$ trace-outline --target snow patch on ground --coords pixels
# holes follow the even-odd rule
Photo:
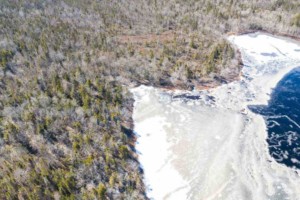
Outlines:
[[[133,118],[135,126],[135,131],[138,137],[136,147],[139,154],[139,160],[144,170],[145,183],[148,189],[147,194],[152,199],[198,199],[272,199],[276,200],[291,199],[300,199],[300,182],[299,171],[288,168],[274,161],[269,155],[266,140],[267,135],[265,122],[262,117],[250,112],[247,107],[248,105],[267,104],[271,92],[281,78],[292,69],[300,65],[300,52],[294,49],[300,49],[300,45],[287,39],[274,37],[266,34],[258,33],[238,36],[231,36],[227,38],[241,50],[244,66],[242,79],[217,88],[204,91],[182,92],[183,91],[169,92],[150,87],[142,86],[131,90],[135,99]],[[192,96],[199,95],[199,100],[190,100],[184,97],[173,98],[184,93]]]

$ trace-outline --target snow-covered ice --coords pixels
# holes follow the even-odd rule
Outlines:
[[[154,199],[176,199],[180,200],[189,199],[203,200],[214,199],[235,199],[239,200],[248,199],[263,199],[281,200],[286,199],[295,200],[300,199],[300,181],[299,170],[292,169],[276,162],[269,154],[266,140],[267,134],[265,122],[261,116],[255,114],[248,110],[247,105],[267,104],[271,92],[281,78],[292,69],[300,65],[300,45],[294,41],[261,33],[236,36],[231,36],[227,38],[241,50],[244,66],[241,80],[206,91],[197,91],[189,92],[193,95],[200,95],[200,100],[183,100],[178,98],[171,99],[174,94],[189,93],[182,91],[167,91],[150,87],[142,86],[131,90],[134,95],[135,101],[133,117],[135,127],[134,129],[138,137],[136,147],[139,154],[139,160],[144,170],[144,180],[147,187],[147,195]]]

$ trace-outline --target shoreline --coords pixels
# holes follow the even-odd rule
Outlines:
[[[218,80],[214,78],[211,80],[206,81],[202,82],[201,81],[194,84],[194,89],[199,90],[201,91],[206,90],[212,89],[232,82],[240,80],[243,76],[243,69],[244,65],[241,54],[240,50],[236,47],[235,46],[237,57],[235,60],[238,64],[234,67],[233,66],[232,70],[238,68],[240,73],[235,76],[231,77],[222,77],[223,79],[222,80],[226,83],[218,82]],[[276,38],[279,38],[285,40],[289,40],[289,41],[294,43],[295,42],[300,44],[300,37],[295,36],[283,33],[273,33],[269,31],[265,30],[258,30],[260,31],[252,30],[248,30],[246,31],[234,32],[230,32],[225,35],[230,36],[236,35],[235,36],[251,34],[266,34]],[[172,85],[163,86],[159,85],[154,85],[148,82],[143,82],[145,83],[133,83],[135,84],[129,87],[130,89],[138,87],[142,85],[149,86],[157,88],[168,91],[182,91],[180,92],[188,91],[192,91],[193,89],[186,89],[180,85],[176,86]]]
[[[217,81],[221,81],[214,78],[212,80],[208,80],[201,82],[195,82],[197,83],[193,85],[193,89],[185,89],[185,88],[179,85],[178,86],[170,85],[164,86],[158,85],[154,85],[150,83],[147,82],[143,83],[134,83],[133,85],[129,86],[129,89],[131,89],[139,87],[143,85],[145,86],[158,88],[167,91],[191,91],[194,89],[199,90],[206,90],[210,89],[215,88],[224,84],[228,84],[234,81],[240,80],[243,75],[242,74],[242,69],[244,65],[242,60],[241,53],[237,48],[236,54],[237,52],[237,59],[234,60],[238,63],[235,67],[232,67],[232,71],[233,70],[237,68],[239,69],[239,73],[235,76],[232,76],[228,78],[224,77],[222,77],[221,76],[222,81],[225,81],[225,83],[219,82]],[[215,76],[219,78],[221,78],[219,76]]]
[[[235,45],[235,48],[237,48],[239,62],[239,66],[240,74],[234,79],[229,80],[227,83],[215,83],[214,81],[212,85],[211,81],[208,86],[206,82],[206,84],[198,85],[198,86],[194,88],[199,91],[207,91],[211,89],[214,89],[223,85],[227,85],[235,81],[240,81],[243,77],[243,70],[244,64],[242,58],[241,51]],[[179,88],[175,86],[157,86],[149,84],[144,84],[140,83],[142,84],[136,84],[135,86],[129,87],[129,90],[132,94],[131,90],[135,88],[137,88],[144,85],[148,87],[151,87],[159,89],[163,91],[169,92],[188,93],[192,91],[190,90],[186,90],[179,87]],[[135,145],[137,141],[138,137],[134,131],[134,121],[132,120],[131,119],[129,123],[128,121],[124,127],[128,129],[132,132],[130,146],[134,148],[135,155],[134,156],[137,160],[139,156],[136,153]],[[272,90],[280,80],[292,70],[298,66],[292,66],[287,68],[281,73],[276,75],[273,79],[273,83],[268,91]],[[249,31],[247,32],[243,32],[231,34],[232,35],[244,35],[257,33],[258,34],[260,33],[272,35],[270,36],[274,37],[285,37],[283,36],[273,35],[272,33],[265,31],[258,31],[260,32],[254,31]],[[266,101],[262,104],[267,104],[270,97],[269,96],[265,99]],[[131,113],[131,117],[133,114],[133,110],[134,106],[132,106]],[[283,39],[289,39],[293,40],[293,38],[288,37]],[[300,42],[300,37],[298,39]],[[134,100],[133,105],[135,101],[133,97]]]
[[[184,163],[189,156],[179,156],[178,153],[185,155],[185,148],[183,152],[175,149],[182,148],[182,142],[180,146],[171,142],[165,144],[164,137],[169,137],[177,132],[172,130],[169,134],[168,129],[173,130],[169,128],[165,130],[163,126],[170,126],[179,130],[185,134],[198,133],[193,140],[198,140],[196,145],[198,149],[191,148],[190,151],[196,151],[202,154],[203,148],[203,138],[197,138],[204,134],[211,142],[224,141],[219,145],[224,150],[232,152],[225,156],[227,162],[234,158],[235,164],[241,163],[241,173],[247,169],[248,163],[252,164],[253,170],[264,169],[268,176],[284,178],[287,173],[294,180],[295,175],[290,170],[274,161],[268,152],[266,141],[267,133],[264,131],[266,127],[264,120],[260,117],[252,113],[247,114],[244,116],[239,112],[241,108],[251,104],[262,104],[267,103],[270,97],[270,92],[284,76],[300,64],[297,59],[293,65],[293,60],[287,61],[284,57],[280,56],[276,59],[288,64],[284,65],[280,62],[273,63],[270,70],[267,63],[273,58],[264,57],[260,52],[264,52],[264,48],[256,45],[265,40],[266,34],[262,34],[256,40],[257,44],[252,44],[256,47],[253,51],[258,50],[256,55],[257,60],[253,60],[248,54],[252,51],[245,48],[248,44],[241,38],[235,40],[231,40],[232,44],[240,47],[243,53],[242,58],[245,62],[245,67],[241,68],[241,72],[245,72],[246,76],[240,75],[240,81],[223,84],[218,87],[211,87],[210,94],[217,98],[216,108],[207,108],[199,107],[209,113],[207,115],[200,112],[195,113],[197,117],[190,116],[185,110],[181,110],[180,104],[168,105],[173,108],[165,113],[161,111],[168,108],[157,101],[160,88],[148,87],[136,88],[135,93],[135,109],[139,109],[139,113],[133,113],[133,115],[136,137],[138,143],[136,147],[143,154],[138,154],[138,158],[141,165],[147,171],[142,175],[145,182],[147,196],[167,194],[177,195],[177,191],[182,195],[187,195],[186,190],[180,191],[174,189],[182,186],[189,191],[191,178],[183,178],[173,190],[169,190],[160,182],[156,182],[155,177],[166,177],[162,174],[151,171],[149,172],[149,167],[153,167],[153,163],[147,163],[150,157],[154,159],[163,159],[159,157],[172,157],[174,153],[177,155],[171,163],[167,164],[167,169],[179,172],[177,180],[181,179],[187,166],[180,168],[172,163]],[[220,186],[212,182],[207,182],[203,180],[208,189],[203,191],[203,194],[194,194],[203,197],[211,197],[223,193],[223,188],[215,193],[210,189],[215,189]],[[235,154],[235,141],[245,148],[250,152],[239,156],[248,160],[243,164]],[[228,169],[219,165],[217,159],[213,159],[212,163],[210,167],[221,172],[225,170],[226,177],[221,181],[230,179],[230,175],[226,173]],[[169,149],[174,149],[173,154],[164,156],[160,152],[154,153],[150,147],[156,144],[158,148]],[[252,181],[259,180],[259,185],[262,191],[269,190],[263,186],[266,180],[260,178],[259,173],[248,181]],[[161,116],[167,116],[162,122],[155,121],[155,132],[150,132],[154,127],[152,121]],[[257,95],[251,101],[247,101],[247,96],[253,92]],[[257,198],[261,193],[247,185]],[[272,36],[275,44],[286,41],[278,40],[278,37]],[[147,113],[149,107],[156,110],[154,116],[152,112]],[[195,128],[190,129],[188,123],[196,123]],[[267,71],[260,74],[260,67],[267,68]],[[173,117],[181,118],[170,123],[169,119]],[[248,125],[244,118],[249,118],[252,122]],[[271,52],[275,50],[265,43],[266,46]],[[243,136],[244,142],[240,144],[240,139],[235,139]],[[257,66],[261,58],[263,61],[262,66]],[[255,41],[251,36],[247,38],[250,42]],[[191,91],[182,91],[176,88],[176,91],[187,93]],[[198,109],[198,106],[192,106],[191,110]],[[247,73],[254,81],[247,79]],[[235,129],[235,123],[239,124],[239,128]],[[259,159],[263,159],[263,163],[257,163]],[[290,184],[294,189],[294,182],[288,182]],[[262,154],[263,158],[257,158],[256,156]],[[268,171],[269,167],[275,174]],[[185,144],[191,146],[194,142]],[[219,158],[219,155],[209,152]],[[256,159],[249,161],[248,157]],[[160,187],[165,188],[166,191],[159,189]],[[197,121],[188,121],[187,120],[197,119]],[[175,91],[163,88],[162,90]],[[185,126],[178,126],[182,123]],[[296,57],[294,55],[288,59]],[[204,168],[201,172],[206,172]],[[214,178],[209,175],[209,179]],[[224,189],[228,186],[224,184]],[[149,191],[149,187],[154,190]],[[246,126],[242,129],[243,124]],[[277,64],[280,68],[276,68]],[[166,113],[173,113],[170,115]]]
[[[300,42],[300,35],[298,38],[297,36],[286,33],[273,31],[272,33],[272,31],[268,31],[268,30],[263,29],[261,30],[243,30],[236,32],[229,32],[225,34],[229,36],[232,35],[244,35],[248,34],[261,33],[268,34],[274,37],[282,37],[286,39],[289,39],[287,38]]]

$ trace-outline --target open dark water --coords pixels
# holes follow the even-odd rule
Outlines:
[[[268,136],[267,140],[269,147],[269,151],[272,157],[278,162],[284,164],[289,167],[296,168],[300,169],[300,67],[287,74],[278,84],[271,94],[271,98],[267,106],[249,106],[250,110],[256,113],[263,115],[268,129]]]

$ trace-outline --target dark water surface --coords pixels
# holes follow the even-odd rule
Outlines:
[[[271,95],[271,98],[267,106],[249,106],[250,110],[256,113],[263,115],[265,119],[268,129],[268,136],[267,140],[269,147],[269,151],[272,157],[278,162],[286,165],[286,166],[300,169],[300,67],[299,67],[288,74],[279,82],[274,90]]]

